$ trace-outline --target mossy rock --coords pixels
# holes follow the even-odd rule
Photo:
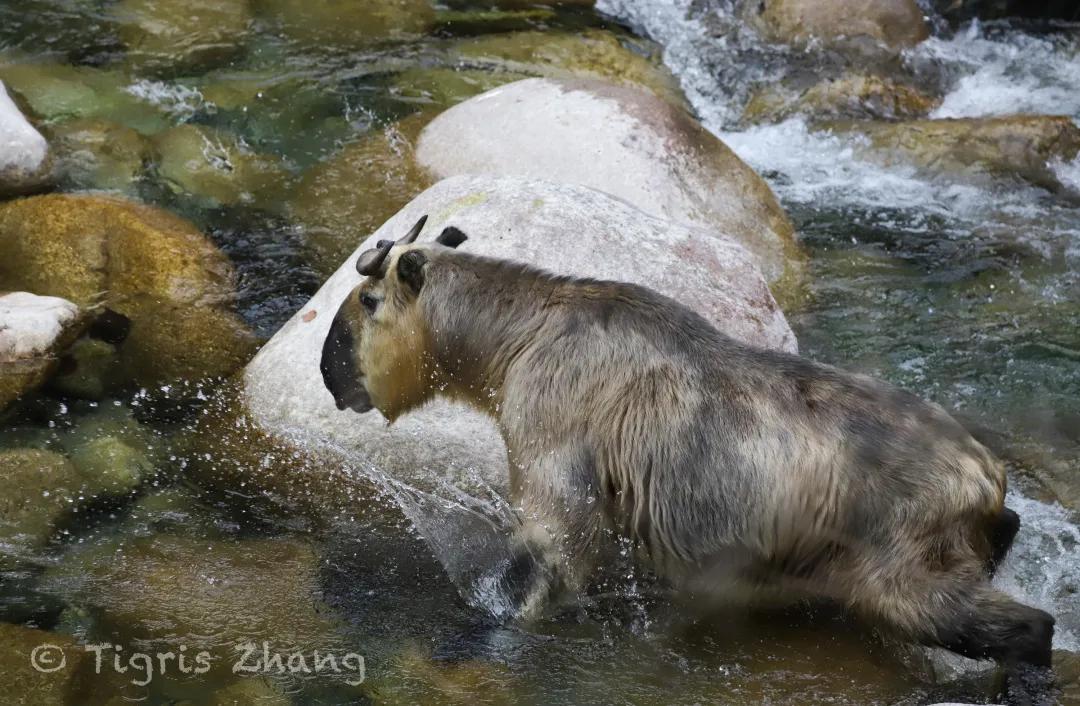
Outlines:
[[[168,115],[158,107],[138,97],[127,90],[130,84],[129,78],[119,71],[45,63],[4,64],[0,61],[0,79],[13,91],[21,95],[32,112],[47,124],[79,118],[106,118],[148,134],[162,129],[170,123]]]
[[[394,75],[390,83],[391,94],[411,104],[421,103],[437,108],[445,109],[495,87],[528,77],[526,74],[517,74],[505,71],[496,72],[471,69],[459,69],[447,67],[411,68]]]
[[[866,158],[888,166],[898,163],[912,165],[934,175],[1021,179],[1052,191],[1067,190],[1051,166],[1054,162],[1070,162],[1080,154],[1080,129],[1070,118],[1063,116],[1018,115],[996,118],[974,118],[919,120],[892,123],[833,121],[822,122],[816,128],[837,133],[863,135],[867,141],[862,153]]]
[[[230,309],[235,293],[235,274],[226,257],[190,223],[159,209],[104,195],[56,195],[31,197],[0,204],[0,241],[6,256],[0,264],[0,288],[33,291],[67,298],[83,306],[103,304],[131,321],[131,333],[119,348],[134,384],[149,386],[195,376],[229,375],[254,349],[256,341]]]
[[[152,139],[156,155],[155,171],[158,178],[174,192],[194,199],[203,205],[211,208],[247,204],[272,207],[279,202],[289,180],[289,175],[280,160],[274,157],[257,153],[244,143],[227,133],[202,126],[187,124],[160,133]]]
[[[852,119],[893,120],[923,118],[940,103],[939,99],[924,93],[915,87],[878,76],[857,74],[833,79],[827,79],[801,89],[781,84],[769,85],[756,90],[745,107],[742,118],[744,123],[751,124],[779,122],[795,115],[803,115],[815,119]]]
[[[435,13],[430,0],[350,0],[346,3],[339,0],[256,0],[256,7],[259,15],[278,27],[286,37],[300,44],[316,48],[351,49],[388,39],[406,39],[425,34],[433,25]]]
[[[126,65],[139,73],[165,76],[200,73],[228,62],[242,53],[244,36],[252,18],[248,0],[120,0],[112,9],[112,17],[119,26],[119,34],[127,49]]]
[[[611,31],[591,29],[578,33],[559,33],[535,31],[493,35],[458,41],[452,50],[468,66],[506,72],[515,76],[533,76],[559,78],[581,77],[602,79],[612,82],[644,88],[675,105],[686,106],[686,100],[676,79],[658,60],[651,60],[626,48]]]
[[[110,392],[112,381],[117,377],[118,353],[116,346],[100,339],[84,337],[77,340],[64,355],[57,373],[50,378],[48,388],[67,396],[90,400],[101,400]]]
[[[320,274],[329,275],[372,232],[431,183],[430,179],[413,158],[414,145],[420,130],[433,117],[428,113],[419,113],[391,126],[363,137],[304,174],[289,203],[289,213],[302,227],[312,263]]]
[[[551,9],[539,7],[529,8],[506,10],[493,9],[477,10],[442,10],[437,13],[435,23],[439,31],[455,36],[464,36],[513,31],[523,31],[538,28],[538,24],[554,20],[558,15]]]
[[[52,144],[56,153],[57,175],[63,185],[70,188],[112,191],[133,194],[144,173],[145,166],[152,154],[149,142],[136,130],[111,121],[97,118],[82,118],[67,121],[54,125],[50,131]]]
[[[72,451],[70,459],[87,485],[88,492],[95,496],[103,494],[120,495],[129,493],[154,474],[155,466],[152,460],[139,449],[114,436],[105,436],[91,440],[78,446]]]

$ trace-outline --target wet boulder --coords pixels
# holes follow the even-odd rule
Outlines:
[[[244,371],[241,400],[245,422],[237,426],[215,424],[211,431],[235,454],[250,439],[262,447],[266,436],[286,443],[275,460],[250,464],[247,471],[233,478],[234,487],[277,493],[286,480],[315,496],[323,486],[337,486],[335,493],[354,482],[342,468],[350,465],[361,471],[372,467],[399,481],[430,490],[446,479],[467,488],[505,488],[507,481],[505,448],[492,422],[471,409],[444,401],[435,402],[389,426],[377,412],[362,415],[338,411],[322,380],[318,362],[331,322],[343,299],[361,279],[355,269],[355,258],[379,239],[405,233],[422,214],[430,215],[423,238],[429,239],[451,224],[471,236],[463,248],[470,252],[527,262],[555,272],[640,283],[676,298],[734,337],[761,347],[794,351],[797,343],[753,256],[738,243],[717,231],[683,225],[642,212],[624,201],[587,187],[513,177],[461,176],[444,179],[413,200],[362,243],[307,304],[268,342]],[[294,471],[288,464],[290,455],[326,454],[339,459],[355,454],[346,463],[327,461]],[[317,509],[318,497],[308,498]]]
[[[785,82],[761,87],[752,94],[744,110],[742,118],[745,124],[775,123],[796,115],[801,115],[816,120],[832,119],[887,120],[923,118],[940,103],[939,99],[924,93],[916,87],[879,76],[862,74],[855,74],[819,81],[808,86],[790,85]]]
[[[436,178],[465,174],[520,175],[589,186],[625,200],[649,214],[727,237],[739,243],[756,256],[769,283],[776,283],[798,271],[799,255],[791,222],[764,180],[729,148],[686,113],[647,93],[603,82],[576,80],[529,79],[497,88],[443,112],[421,131],[416,150],[416,160]]]
[[[95,305],[113,312],[130,325],[119,348],[125,382],[148,386],[182,378],[227,375],[244,363],[255,345],[252,334],[230,308],[235,294],[235,275],[226,257],[190,223],[161,210],[114,197],[95,195],[44,195],[0,204],[0,247],[6,255],[0,263],[0,288],[28,290],[68,299],[82,306]]]
[[[82,478],[76,468],[62,455],[51,451],[29,448],[0,450],[0,463],[6,490],[0,498],[0,555],[18,556],[25,553],[31,553],[43,547],[51,536],[57,524],[69,513],[82,492]]]
[[[112,19],[118,24],[120,37],[126,47],[126,64],[138,73],[167,76],[202,72],[225,63],[238,56],[243,50],[242,41],[252,17],[247,0],[122,0],[111,7]]]
[[[430,0],[351,0],[345,3],[334,0],[255,0],[255,6],[259,15],[278,28],[285,37],[300,44],[319,48],[352,49],[380,41],[407,39],[426,33],[433,25],[436,16]]]
[[[1052,191],[1067,190],[1054,166],[1070,162],[1080,153],[1080,129],[1069,117],[1019,115],[1006,117],[921,120],[892,123],[866,122],[825,122],[818,127],[837,133],[861,135],[866,139],[861,152],[866,158],[886,165],[909,164],[935,175],[1021,179]]]
[[[155,175],[165,186],[176,193],[193,199],[202,206],[213,208],[249,204],[273,208],[278,204],[290,177],[280,161],[275,157],[258,153],[242,141],[227,133],[202,126],[185,124],[155,135],[152,140],[155,153]]]
[[[26,292],[0,293],[0,412],[23,394],[40,386],[55,372],[59,365],[60,356],[75,340],[87,324],[87,318],[73,302],[58,297],[40,296]]]
[[[743,3],[743,14],[770,40],[800,46],[816,40],[833,44],[850,40],[866,40],[896,50],[912,46],[929,37],[929,29],[919,4],[914,0],[755,0]]]
[[[51,165],[48,145],[45,139],[26,118],[6,90],[4,83],[0,80],[0,196],[20,194],[37,190],[49,183],[51,175]]]
[[[57,179],[64,187],[134,193],[143,175],[146,163],[150,160],[151,150],[148,140],[135,130],[114,122],[97,118],[83,118],[63,122],[52,127],[50,131],[56,153]]]

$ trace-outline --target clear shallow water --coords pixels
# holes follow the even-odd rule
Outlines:
[[[130,497],[77,514],[56,545],[31,558],[37,569],[6,572],[0,585],[0,617],[89,638],[150,647],[161,641],[202,638],[213,650],[228,651],[234,637],[278,639],[286,633],[304,647],[353,646],[367,656],[369,679],[361,688],[296,676],[278,680],[293,703],[833,703],[918,703],[979,696],[979,684],[962,676],[982,667],[960,662],[943,679],[941,667],[823,611],[701,617],[632,577],[573,612],[528,630],[491,627],[486,615],[500,612],[503,589],[476,567],[498,565],[507,515],[498,502],[445,490],[434,496],[388,482],[364,458],[348,457],[341,472],[364,504],[326,533],[296,516],[268,510],[243,487],[218,495],[188,485],[185,474],[199,460],[186,444],[198,404],[217,389],[155,391],[93,403],[40,397],[4,425],[2,446],[34,445],[65,450],[115,416],[136,420],[124,433],[152,457],[157,473]],[[1033,187],[936,181],[902,168],[882,168],[860,160],[851,140],[812,132],[800,119],[746,130],[738,122],[752,84],[781,77],[800,59],[735,27],[721,2],[678,0],[601,0],[599,9],[667,47],[664,55],[701,119],[768,179],[793,217],[810,254],[811,283],[806,300],[788,314],[806,355],[889,379],[953,409],[1010,462],[1014,487],[1009,503],[1024,516],[1024,526],[999,584],[1059,616],[1058,648],[1080,650],[1076,593],[1080,580],[1080,532],[1075,515],[1054,500],[1080,477],[1080,222],[1076,207]],[[195,123],[224,129],[283,160],[292,179],[345,142],[427,105],[424,98],[391,90],[397,72],[444,62],[441,40],[431,39],[348,53],[303,49],[258,26],[244,67],[213,76],[226,82],[259,76],[261,96],[244,109],[212,109],[203,94],[210,77],[129,78],[126,93],[163,111],[165,124]],[[988,116],[1017,108],[1080,116],[1076,31],[1043,36],[1004,26],[971,27],[951,38],[933,38],[904,58],[910,68],[946,88],[939,116]],[[319,286],[292,226],[282,215],[246,207],[212,208],[145,183],[139,195],[194,220],[229,254],[241,274],[240,310],[261,335],[269,336]],[[98,3],[0,3],[0,50],[51,54],[67,61],[109,66],[121,51]],[[169,678],[125,695],[164,704],[183,697],[198,703],[230,680],[217,673],[203,680]],[[160,577],[152,591],[180,584],[193,597],[164,603],[187,617],[180,625],[148,608],[139,591],[108,590],[111,581]],[[297,590],[304,598],[264,625],[258,619],[290,585],[275,563],[309,579]],[[241,576],[256,589],[244,594],[249,610],[200,589]],[[537,26],[547,30],[607,25],[612,20],[594,13],[567,13]],[[140,541],[153,537],[174,549],[173,556],[151,554]],[[1080,164],[1066,164],[1058,173],[1080,183]],[[287,473],[287,466],[267,460],[266,473]],[[188,577],[205,560],[213,567]]]

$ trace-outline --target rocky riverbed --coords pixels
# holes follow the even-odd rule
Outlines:
[[[946,406],[1006,462],[1022,532],[996,583],[1058,617],[1055,658],[1065,703],[1080,703],[1080,15],[1066,3],[803,0],[441,0],[227,0],[33,0],[0,3],[0,675],[11,704],[671,703],[892,704],[987,701],[997,689],[993,666],[893,643],[823,606],[699,616],[631,567],[574,612],[536,625],[491,628],[506,599],[491,570],[507,558],[506,462],[502,443],[486,419],[453,404],[434,405],[388,428],[374,416],[337,412],[317,373],[319,350],[338,302],[358,279],[352,263],[368,242],[399,235],[424,213],[431,232],[455,224],[471,236],[464,248],[573,274],[640,282],[679,299],[736,338],[882,377]]]

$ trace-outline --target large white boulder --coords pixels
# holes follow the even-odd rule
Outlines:
[[[436,178],[465,174],[518,175],[589,186],[622,198],[648,213],[677,223],[700,227],[735,239],[757,256],[767,280],[773,284],[795,266],[798,256],[793,227],[768,185],[728,147],[684,111],[651,94],[636,89],[593,80],[562,80],[533,78],[498,87],[451,108],[436,117],[420,132],[415,159]]]
[[[0,195],[18,194],[35,190],[47,182],[50,176],[49,153],[47,141],[29,122],[6,91],[4,84],[0,81]]]
[[[510,177],[459,176],[445,180],[423,192],[367,239],[308,302],[263,348],[246,369],[243,379],[243,410],[258,429],[313,453],[328,452],[369,461],[389,477],[428,490],[447,479],[463,489],[486,485],[501,491],[507,482],[505,448],[492,422],[462,405],[439,401],[409,414],[390,426],[375,410],[362,415],[337,409],[322,380],[319,365],[322,348],[333,318],[344,298],[361,280],[354,267],[357,256],[380,239],[401,237],[425,213],[430,217],[420,240],[434,238],[445,226],[454,225],[470,236],[462,250],[527,262],[558,273],[627,281],[646,285],[686,304],[731,336],[757,346],[795,352],[796,339],[773,298],[755,260],[743,247],[714,231],[691,228],[645,214],[621,200],[586,187]],[[247,489],[281,481],[258,475],[273,472],[255,468],[245,480]]]

